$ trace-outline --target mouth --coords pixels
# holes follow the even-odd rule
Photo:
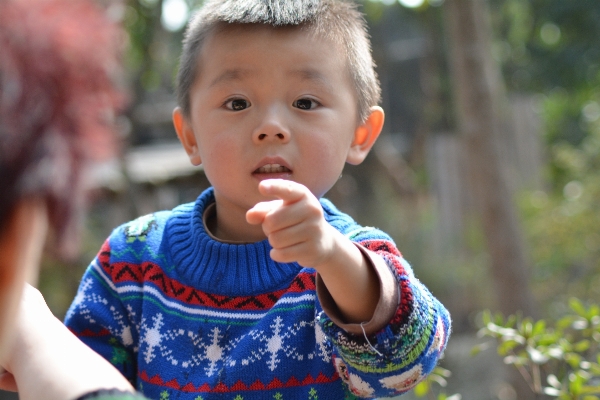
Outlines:
[[[274,163],[272,164],[268,164],[264,165],[259,168],[258,168],[252,173],[257,174],[272,174],[289,173],[293,172],[287,167],[279,164]]]

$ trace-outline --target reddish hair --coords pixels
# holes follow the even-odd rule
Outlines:
[[[70,227],[81,203],[82,169],[91,158],[106,157],[115,151],[113,121],[116,108],[122,104],[123,98],[116,87],[116,77],[120,74],[118,43],[121,32],[96,5],[87,0],[1,0],[0,5],[0,160],[0,227],[4,226],[15,204],[22,198],[28,196],[42,196],[48,200],[52,228],[64,238],[65,231]]]

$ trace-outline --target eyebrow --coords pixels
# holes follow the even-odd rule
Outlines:
[[[324,74],[317,70],[312,68],[303,68],[299,69],[291,70],[290,76],[298,77],[301,81],[308,81],[316,85],[329,92],[334,91],[334,87],[326,78]],[[226,82],[239,81],[244,79],[253,72],[249,69],[241,68],[231,68],[224,71],[211,81],[210,86],[211,88],[219,84]]]
[[[209,87],[212,87],[216,85],[224,82],[237,81],[242,80],[245,76],[249,75],[251,71],[247,69],[237,68],[229,69],[224,71],[211,81]]]
[[[309,81],[321,87],[325,90],[333,92],[334,88],[328,80],[324,74],[315,69],[311,68],[304,68],[302,69],[293,70],[290,74],[299,77],[303,81]]]

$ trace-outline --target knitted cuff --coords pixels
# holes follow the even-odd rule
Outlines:
[[[316,291],[322,307],[328,317],[338,326],[349,333],[357,335],[370,335],[378,331],[388,325],[390,321],[395,314],[400,300],[400,296],[397,282],[395,277],[386,263],[380,256],[372,252],[361,245],[353,242],[353,243],[362,253],[370,267],[374,269],[378,277],[380,285],[380,294],[378,303],[373,316],[370,321],[366,321],[362,323],[346,323],[341,315],[341,313],[319,274],[316,274]]]

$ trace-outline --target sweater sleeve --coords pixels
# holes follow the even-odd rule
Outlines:
[[[138,343],[136,324],[134,323],[135,313],[130,306],[127,306],[122,302],[117,288],[111,279],[110,272],[111,266],[110,261],[111,249],[109,240],[107,240],[96,257],[87,269],[80,284],[77,294],[68,311],[65,320],[65,325],[87,345],[114,365],[131,383],[135,385],[136,371],[135,343]],[[137,288],[133,284],[127,290],[135,295]]]
[[[451,327],[450,316],[445,308],[414,275],[410,266],[402,256],[389,236],[377,229],[357,227],[344,234],[363,249],[363,254],[370,258],[382,284],[380,299],[373,319],[363,324],[342,324],[332,307],[325,291],[320,290],[317,305],[317,320],[334,347],[334,364],[338,373],[351,392],[360,397],[393,397],[409,391],[432,371],[441,357],[446,346]],[[384,282],[392,274],[396,294]],[[387,323],[381,324],[382,318],[387,318]]]

